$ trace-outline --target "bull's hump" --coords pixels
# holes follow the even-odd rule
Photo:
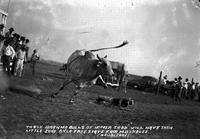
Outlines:
[[[67,64],[71,63],[76,60],[80,58],[83,58],[84,56],[85,60],[95,59],[95,55],[91,52],[86,50],[87,49],[82,49],[84,50],[77,50],[71,54],[69,58],[68,57],[68,61]]]
[[[72,53],[68,59],[67,65],[68,64],[70,63],[79,57],[86,55],[85,54],[85,50],[76,50],[76,51]]]

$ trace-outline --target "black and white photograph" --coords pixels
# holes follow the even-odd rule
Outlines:
[[[0,0],[0,139],[200,139],[200,130],[200,0]]]

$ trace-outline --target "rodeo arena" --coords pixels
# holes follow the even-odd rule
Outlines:
[[[0,9],[0,69],[0,139],[16,139],[41,138],[45,139],[62,138],[70,139],[81,138],[134,138],[167,138],[189,138],[200,138],[200,104],[200,85],[195,77],[185,77],[179,74],[175,77],[170,77],[161,69],[156,78],[150,75],[137,75],[128,71],[126,63],[109,58],[109,55],[101,56],[97,53],[104,51],[105,53],[114,49],[117,51],[130,45],[130,41],[126,40],[115,46],[97,48],[89,50],[85,48],[80,49],[72,48],[75,50],[68,56],[62,56],[68,58],[65,63],[48,60],[42,58],[44,54],[38,48],[31,45],[33,41],[27,36],[17,31],[19,29],[7,24],[8,13]]]

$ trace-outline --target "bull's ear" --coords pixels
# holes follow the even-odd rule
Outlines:
[[[97,56],[98,60],[102,61],[101,60],[101,59],[97,53]]]
[[[106,56],[103,58],[107,58],[107,54]]]

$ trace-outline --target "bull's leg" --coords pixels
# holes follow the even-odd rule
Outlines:
[[[71,105],[74,101],[75,96],[77,95],[79,90],[75,90],[75,91],[72,97],[70,98],[69,102]]]
[[[64,82],[57,92],[54,93],[50,96],[53,98],[62,90],[63,90],[65,86],[69,84],[71,81],[71,79],[69,80],[70,79],[64,81]]]
[[[72,81],[76,86],[76,90],[74,91],[72,96],[70,97],[69,104],[72,104],[74,101],[75,96],[77,95],[81,88],[80,83],[76,80],[72,80]]]
[[[123,82],[124,93],[127,93],[127,81],[125,79]]]
[[[125,81],[124,86],[124,93],[127,93],[127,83]]]
[[[120,80],[121,76],[119,75],[117,75],[117,84],[120,85],[116,88],[118,92],[119,91],[121,90],[121,86],[122,82]]]
[[[123,88],[123,83],[119,81],[118,82],[118,87],[116,89],[118,92],[122,90]]]
[[[71,104],[74,102],[74,98],[78,95],[79,92],[82,88],[79,86],[77,86],[75,91],[74,92],[74,93],[71,97],[69,101],[70,105]]]

